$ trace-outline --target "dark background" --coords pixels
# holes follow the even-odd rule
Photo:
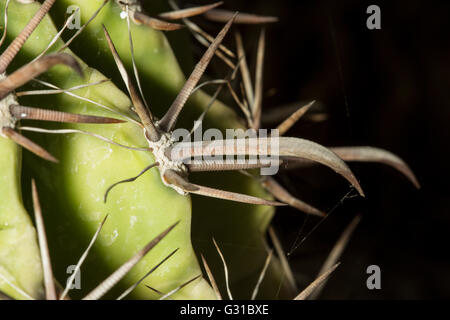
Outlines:
[[[448,251],[450,224],[448,151],[450,135],[450,44],[449,31],[450,5],[442,1],[392,1],[382,2],[350,1],[248,1],[226,0],[222,8],[278,16],[280,22],[266,26],[266,55],[264,75],[264,111],[269,112],[287,103],[316,100],[318,106],[313,112],[325,112],[329,118],[323,122],[301,121],[288,135],[307,138],[328,146],[369,145],[387,149],[402,157],[415,172],[422,186],[419,192],[399,173],[390,168],[375,164],[351,164],[368,198],[348,197],[345,183],[331,173],[320,170],[297,170],[284,172],[278,180],[294,194],[331,214],[324,220],[308,217],[291,208],[279,209],[273,222],[286,250],[292,252],[289,258],[301,289],[313,280],[336,240],[354,216],[361,213],[362,219],[341,259],[342,264],[328,283],[320,298],[329,299],[424,299],[450,297],[450,261]],[[241,27],[250,66],[254,67],[259,26]],[[380,265],[382,275],[382,289],[370,291],[366,286],[366,267],[372,264]],[[367,8],[372,3],[381,7],[382,30],[368,30],[366,26]],[[218,25],[204,25],[212,34]],[[232,36],[228,44],[233,47]]]

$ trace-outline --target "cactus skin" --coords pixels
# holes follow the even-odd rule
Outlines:
[[[13,142],[6,138],[0,136],[0,152],[1,156],[0,163],[0,275],[6,278],[16,286],[34,298],[43,298],[43,278],[38,245],[37,244],[36,232],[28,214],[25,210],[22,201],[20,182],[21,168],[21,149]],[[0,278],[0,290],[13,298],[20,299],[27,299],[27,297],[9,286],[4,280]]]
[[[53,135],[31,134],[32,138],[61,160],[59,165],[49,164],[25,152],[26,178],[35,177],[39,186],[54,265],[57,278],[63,284],[67,278],[66,267],[76,262],[105,213],[111,214],[100,237],[82,271],[82,292],[73,291],[72,297],[80,296],[109,274],[147,241],[178,218],[183,220],[176,230],[133,270],[109,297],[113,297],[135,281],[170,252],[179,247],[179,251],[145,282],[162,291],[167,291],[201,273],[191,246],[190,197],[182,197],[163,186],[155,168],[132,184],[122,186],[113,192],[106,206],[102,203],[103,193],[109,185],[119,180],[133,176],[153,160],[150,154],[131,151],[108,145],[93,138],[79,135],[57,136]],[[224,253],[230,268],[232,290],[236,298],[249,298],[267,253],[264,235],[273,214],[273,208],[236,204],[218,200],[194,198],[193,240],[197,251],[205,255],[222,287],[221,263],[210,237],[216,238]],[[163,34],[140,26],[133,26],[133,34],[138,29],[146,37],[153,32],[158,51],[161,46],[166,50],[159,64],[169,68],[163,70],[170,84],[147,85],[144,89],[167,86],[156,96],[165,103],[155,103],[151,94],[150,106],[166,109],[183,83],[184,77]],[[113,115],[87,103],[62,95],[57,96],[27,97],[20,101],[29,105],[58,107],[65,111],[107,116]],[[219,176],[198,174],[194,179],[222,188],[261,196],[265,194],[256,182],[237,173],[226,173]],[[124,144],[135,146],[145,146],[141,130],[130,124],[101,126],[72,125],[67,127],[78,128],[97,133]],[[46,18],[27,42],[13,65],[13,69],[41,52],[56,32],[50,20]],[[75,92],[127,113],[130,105],[128,98],[112,84],[105,84]],[[97,81],[105,77],[91,69],[85,69],[87,76],[84,82],[64,68],[55,67],[44,76],[57,86],[66,88],[83,83]],[[7,38],[12,39],[36,10],[37,4],[23,5],[12,2],[10,6],[10,28]],[[217,102],[207,117],[209,127],[228,128],[241,127],[234,112]],[[211,299],[215,297],[205,280],[198,280],[178,293],[174,298]],[[261,297],[274,298],[281,276],[277,261],[273,261],[261,289]],[[210,100],[206,94],[199,92],[191,100],[181,122],[189,126]],[[102,67],[111,57],[103,38],[96,38],[97,43],[106,47],[98,50],[93,65]],[[128,297],[142,299],[159,297],[141,285]],[[149,60],[145,53],[152,44],[144,41],[145,47],[135,48],[139,68]],[[130,64],[128,38],[123,36],[118,44],[119,53]],[[152,71],[140,70],[143,80],[156,84],[160,79],[151,78]],[[114,15],[107,22],[117,20],[117,30],[124,32],[125,22]],[[93,1],[88,3],[94,11],[102,1]],[[83,10],[88,7],[87,1],[81,10],[89,17],[92,12]],[[101,70],[116,74],[116,69],[105,68]],[[115,236],[114,244],[108,245]],[[0,1],[2,10],[5,1]]]
[[[158,117],[162,116],[168,108],[185,82],[185,76],[164,33],[131,22],[136,63],[140,76],[143,89],[153,114]],[[111,79],[117,85],[125,91],[122,80],[113,59],[103,33],[102,24],[107,28],[122,60],[131,74],[132,70],[131,57],[126,19],[120,19],[121,8],[113,1],[109,1],[95,19],[91,21],[87,27],[70,46],[71,50],[89,65],[94,67]],[[71,6],[79,6],[81,16],[81,24],[85,23],[102,4],[104,0],[60,0],[55,3],[54,7],[50,13],[57,26],[62,26],[67,16],[67,8]],[[229,128],[240,127],[236,114],[218,100],[211,109],[207,116],[209,126],[220,128]],[[210,100],[210,96],[200,90],[190,98],[183,114],[179,120],[179,127],[191,128],[194,120],[198,117]],[[62,36],[66,41],[72,35],[68,33]],[[190,51],[189,48],[182,48],[186,51]],[[160,7],[156,1],[158,9]]]
[[[211,266],[222,292],[225,292],[222,263],[210,238],[215,237],[223,251],[230,269],[230,285],[237,298],[249,298],[267,254],[267,245],[264,237],[274,213],[274,209],[263,206],[248,205],[201,197],[193,197],[192,240],[197,254],[203,253]],[[184,83],[185,78],[164,33],[130,23],[133,37],[135,57],[143,88],[153,114],[157,116],[162,116],[174,99]],[[102,32],[102,23],[106,26],[112,37],[119,53],[130,73],[132,68],[126,20],[119,17],[121,9],[111,0],[97,16],[71,45],[71,49],[84,60],[114,80],[116,84],[122,84],[120,77]],[[262,197],[268,196],[256,181],[235,172],[196,174],[190,179],[201,184]],[[207,114],[204,125],[204,130],[212,127],[222,129],[243,127],[236,114],[218,100]],[[80,7],[82,24],[88,20],[101,4],[103,0],[61,0],[56,3],[52,16],[60,27],[64,22],[63,18],[68,6],[75,5]],[[178,126],[190,129],[194,121],[209,103],[210,97],[200,90],[190,98],[180,118]],[[258,298],[274,298],[282,277],[278,262],[275,258],[270,266],[260,290],[261,294]],[[142,3],[149,13],[156,13],[161,10],[171,10],[160,1],[144,2]],[[286,297],[286,288],[282,285],[279,297]],[[167,35],[181,32],[177,31]]]
[[[179,220],[179,225],[133,269],[107,298],[114,298],[126,288],[132,285],[150,269],[175,249],[180,249],[144,282],[162,291],[167,292],[201,273],[190,239],[191,202],[189,197],[183,197],[163,185],[156,170],[152,170],[133,184],[121,186],[112,192],[107,204],[103,204],[103,195],[107,187],[118,180],[132,176],[154,161],[150,153],[125,150],[84,135],[67,135],[63,136],[36,134],[31,136],[38,143],[44,146],[60,160],[60,164],[51,164],[25,152],[24,161],[26,169],[25,179],[35,176],[39,189],[55,274],[60,283],[64,284],[68,276],[65,269],[76,262],[106,213],[109,217],[81,272],[81,290],[72,291],[72,297],[78,298],[96,285],[164,229]],[[132,146],[145,146],[142,131],[134,124],[127,123],[118,125],[96,126],[76,125],[70,126],[97,133],[121,143]],[[66,111],[90,114],[113,114],[65,95],[26,97],[19,102],[29,105],[56,106]],[[50,18],[46,17],[27,42],[15,60],[15,67],[40,53],[57,32]],[[110,82],[99,86],[81,90],[77,93],[126,113],[131,104],[127,97]],[[66,88],[84,83],[94,82],[105,78],[101,74],[83,64],[86,77],[82,80],[66,67],[53,67],[44,78],[58,86]],[[13,39],[38,8],[38,4],[22,5],[11,1],[8,18],[15,22],[8,31],[8,40]],[[215,297],[210,287],[204,279],[196,281],[173,296],[177,299],[211,299]],[[128,298],[148,299],[160,297],[141,284]],[[4,8],[5,1],[1,1],[0,9]]]

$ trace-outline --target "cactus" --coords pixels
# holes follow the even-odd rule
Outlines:
[[[44,290],[49,298],[57,298],[47,283],[54,281],[48,266],[53,263],[55,275],[63,287],[67,278],[66,267],[76,264],[94,233],[96,239],[83,265],[81,291],[70,291],[71,298],[100,298],[107,292],[91,293],[94,286],[118,269],[127,271],[109,285],[106,298],[115,298],[127,289],[127,298],[142,299],[173,298],[178,299],[215,299],[226,288],[230,297],[250,298],[254,285],[253,297],[274,298],[280,285],[280,297],[293,297],[292,282],[283,282],[283,257],[276,258],[267,252],[265,236],[276,205],[289,204],[309,214],[324,216],[321,211],[291,196],[272,178],[263,177],[251,169],[267,167],[263,162],[226,165],[185,163],[171,151],[178,150],[192,158],[212,146],[218,146],[225,141],[202,142],[199,148],[172,140],[176,120],[188,129],[199,115],[205,116],[204,127],[259,129],[262,106],[262,76],[264,33],[260,37],[255,90],[244,81],[249,107],[238,102],[246,117],[243,122],[232,109],[217,100],[210,106],[211,97],[199,89],[191,96],[211,59],[215,55],[233,22],[274,21],[251,16],[238,16],[217,10],[210,18],[222,21],[226,17],[227,23],[211,44],[186,81],[165,35],[156,29],[175,30],[182,25],[168,20],[214,9],[217,4],[186,11],[160,15],[158,19],[145,15],[135,1],[129,5],[113,1],[46,1],[42,3],[22,4],[17,1],[1,1],[0,11],[9,5],[6,39],[14,44],[27,22],[36,20],[36,29],[21,47],[11,66],[28,75],[27,81],[18,82],[13,88],[7,86],[7,75],[0,82],[1,101],[14,120],[13,124],[5,124],[7,117],[0,114],[0,126],[26,131],[26,144],[12,134],[0,138],[1,153],[9,155],[1,160],[2,195],[0,241],[0,291],[14,298],[42,298]],[[379,161],[394,166],[418,185],[417,180],[402,160],[384,150],[362,147],[328,149],[310,141],[296,138],[270,137],[237,141],[256,143],[242,152],[236,148],[225,154],[236,156],[261,156],[260,144],[270,145],[269,153],[308,167],[316,161],[329,167],[345,178],[363,196],[359,183],[344,161]],[[37,179],[51,258],[42,258],[44,277],[39,257],[46,250],[40,236],[38,247],[31,221],[23,208],[20,193],[20,150],[14,141],[34,152],[24,154],[24,173],[22,180],[26,203],[32,199],[28,186],[31,179]],[[66,22],[62,19],[70,5],[79,5],[83,27],[74,40],[62,33],[66,43],[56,37],[57,31],[50,16],[31,19],[54,4],[52,17],[60,27]],[[278,127],[281,136],[310,108],[311,104],[296,112]],[[27,118],[65,123],[28,127],[17,121]],[[332,267],[296,298],[305,298],[333,271]],[[212,270],[218,270],[217,262],[224,263],[227,279],[216,284]],[[146,254],[136,255],[160,233],[159,244]],[[52,94],[34,95],[35,87],[49,86]],[[237,60],[243,78],[249,79],[244,60]],[[32,117],[32,109],[24,109],[22,104],[39,106],[39,115]],[[239,173],[209,173],[224,170],[247,170],[246,176]],[[209,282],[203,277],[198,258],[200,252]],[[121,269],[122,264],[136,256],[132,268]],[[55,60],[33,74],[37,64]],[[26,83],[39,74],[44,81]],[[191,207],[190,193],[206,196],[195,198]],[[55,39],[47,54],[42,56],[51,40]],[[24,84],[28,91],[13,91]],[[10,244],[22,246],[12,253]],[[156,2],[150,13],[156,14],[158,10]],[[1,56],[0,65],[10,66]],[[175,229],[166,229],[179,221]],[[215,261],[209,269],[207,261]],[[243,51],[238,39],[238,51]],[[194,172],[203,172],[198,178]],[[276,138],[278,151],[273,145]]]

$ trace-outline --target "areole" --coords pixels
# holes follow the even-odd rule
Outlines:
[[[13,117],[10,111],[10,106],[13,105],[18,104],[17,99],[14,93],[9,93],[6,97],[1,100],[0,101],[0,135],[4,137],[6,137],[6,136],[3,132],[3,128],[7,127],[8,128],[14,128],[17,120]],[[6,73],[4,73],[0,75],[0,81],[1,81],[6,78]]]

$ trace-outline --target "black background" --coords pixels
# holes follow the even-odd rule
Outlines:
[[[266,112],[292,102],[318,100],[319,110],[328,113],[328,120],[318,123],[301,121],[288,135],[307,138],[328,146],[357,145],[369,145],[387,149],[402,157],[413,168],[423,188],[418,191],[399,173],[382,165],[370,164],[351,164],[366,193],[367,199],[352,196],[342,199],[347,193],[346,185],[332,174],[323,170],[296,170],[283,173],[279,179],[292,193],[331,213],[325,221],[305,216],[294,209],[284,208],[278,211],[274,222],[286,250],[296,247],[289,258],[300,287],[305,286],[313,279],[339,235],[356,214],[362,214],[362,220],[341,259],[342,264],[323,292],[321,299],[393,299],[450,298],[450,267],[448,251],[450,224],[448,169],[449,165],[448,154],[450,134],[450,47],[449,27],[450,7],[445,1],[390,1],[382,2],[350,1],[248,1],[226,0],[223,8],[239,11],[278,16],[280,22],[266,26],[266,55],[264,75],[264,108]],[[250,66],[254,66],[259,26],[241,27]],[[372,264],[380,265],[382,273],[382,290],[369,291],[366,286],[366,267]],[[367,8],[372,3],[381,7],[382,30],[368,30],[366,26]],[[211,32],[218,29],[211,24]]]

